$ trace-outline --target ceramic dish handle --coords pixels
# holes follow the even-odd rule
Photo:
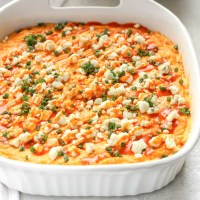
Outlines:
[[[78,22],[80,21],[84,22],[93,21],[100,21],[103,23],[107,23],[113,21],[113,16],[115,16],[115,21],[118,21],[120,23],[127,22],[126,18],[133,18],[135,22],[144,21],[139,12],[140,11],[133,12],[133,8],[139,5],[145,9],[147,3],[150,7],[153,0],[118,0],[119,4],[113,4],[113,1],[108,2],[110,6],[101,6],[102,1],[99,1],[100,5],[98,5],[92,1],[90,6],[85,4],[85,0],[80,1],[82,6],[74,6],[72,3],[72,6],[67,6],[68,2],[64,3],[65,7],[62,7],[63,3],[59,0],[56,0],[58,5],[59,3],[61,7],[56,6],[51,4],[51,0],[14,0],[0,8],[0,25],[1,29],[0,34],[0,39],[1,39],[11,32],[16,31],[22,28],[35,25],[40,22],[49,23],[57,23],[67,21],[74,21]],[[121,15],[118,14],[120,11]]]
[[[75,2],[71,0],[53,0],[55,1],[49,0],[33,0],[35,1],[29,0],[13,0],[13,1],[7,4],[0,9],[0,11],[5,8],[8,9],[9,8],[16,12],[19,11],[22,15],[25,11],[27,14],[27,8],[31,9],[29,10],[30,14],[38,11],[39,9],[41,12],[41,9],[45,11],[54,9],[55,10],[65,10],[75,8],[79,8],[96,7],[101,8],[101,7],[105,8],[106,7],[114,9],[115,8],[120,8],[133,6],[135,0],[116,0],[116,2],[112,0],[104,0],[95,2],[90,0],[80,0],[79,2]],[[145,0],[148,1],[154,1],[152,0]]]
[[[55,8],[62,7],[62,8],[65,7],[92,7],[96,6],[101,7],[115,7],[119,5],[120,5],[121,0],[120,2],[120,0],[75,0],[77,1],[71,0],[49,0],[50,6]]]

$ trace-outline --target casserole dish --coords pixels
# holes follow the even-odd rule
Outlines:
[[[32,194],[55,195],[86,196],[90,195],[103,196],[112,196],[129,195],[152,191],[160,188],[170,182],[180,170],[185,160],[187,154],[192,148],[197,140],[199,135],[198,114],[198,109],[199,93],[198,88],[194,90],[193,86],[198,87],[199,76],[197,63],[191,43],[185,28],[181,24],[174,16],[163,8],[151,1],[138,1],[140,0],[130,1],[120,1],[120,5],[114,8],[55,8],[49,7],[48,1],[35,1],[32,7],[32,1],[15,1],[2,9],[0,12],[2,22],[0,21],[1,27],[5,27],[1,33],[1,37],[17,29],[35,24],[39,21],[47,22],[72,21],[79,21],[78,13],[82,12],[85,18],[81,21],[89,21],[92,15],[94,21],[99,21],[104,23],[112,21],[116,21],[122,23],[132,21],[136,21],[154,30],[158,30],[165,34],[179,45],[184,58],[185,69],[186,73],[190,75],[192,100],[192,113],[193,121],[191,135],[185,147],[177,154],[167,159],[145,163],[117,165],[97,166],[73,166],[69,167],[63,166],[59,166],[41,165],[22,163],[1,158],[1,181],[8,186],[15,189]],[[31,14],[26,13],[24,8],[20,16],[17,12],[23,7],[26,8],[31,6],[33,13],[37,13],[41,9],[44,13],[39,16],[35,16],[33,21]],[[8,13],[14,13],[17,17],[10,20]],[[147,20],[152,13],[156,13],[152,18],[152,23]],[[162,24],[154,20],[161,17]],[[146,14],[142,16],[138,14],[143,12]],[[189,66],[194,68],[190,71]],[[121,14],[124,18],[120,19]],[[129,6],[133,3],[133,7]]]

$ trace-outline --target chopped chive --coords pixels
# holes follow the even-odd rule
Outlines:
[[[62,30],[63,29],[65,25],[63,23],[59,23],[55,25],[54,29],[58,31]]]
[[[128,37],[130,37],[132,33],[132,29],[128,29],[127,33]]]
[[[116,123],[114,122],[109,122],[108,126],[108,130],[115,130],[116,126]]]
[[[187,108],[180,108],[179,111],[180,113],[185,114],[189,116],[190,114],[190,110]]]
[[[106,94],[103,94],[102,96],[102,100],[103,102],[107,100],[107,98]]]
[[[110,147],[106,147],[106,151],[110,154],[112,155],[113,153],[112,148]]]
[[[82,143],[81,142],[78,146],[78,148],[83,149],[84,144]]]
[[[123,142],[121,143],[121,147],[125,147],[126,144]]]
[[[178,72],[178,68],[176,68],[175,67],[174,72]]]
[[[59,56],[59,52],[56,50],[53,52],[55,56]]]
[[[177,50],[179,49],[177,43],[175,46],[174,44],[174,49]]]
[[[19,151],[24,151],[25,150],[24,146],[20,146]]]
[[[46,35],[50,35],[54,32],[52,31],[48,31],[47,30]]]
[[[179,82],[182,86],[183,83],[183,80],[181,79],[180,78]]]
[[[134,86],[130,89],[134,91],[135,90],[137,90],[137,88],[138,87]]]
[[[11,65],[7,65],[6,68],[6,69],[11,70],[13,67]]]
[[[119,78],[125,75],[125,71],[122,71],[118,73],[118,76]]]
[[[159,89],[162,91],[166,91],[166,87],[163,86],[159,86]]]
[[[58,154],[58,156],[63,156],[63,151],[59,151]]]
[[[65,142],[60,138],[58,138],[58,141],[61,146],[64,146],[65,144]]]
[[[135,111],[138,109],[138,105],[136,105],[132,107],[131,106],[130,110]]]
[[[89,62],[81,66],[81,70],[82,68],[87,76],[88,75],[93,74],[98,72],[98,68],[96,68],[93,64],[92,66],[91,62]]]
[[[171,97],[168,96],[167,99],[168,102],[171,102]]]
[[[58,134],[62,133],[62,130],[60,128],[55,132]]]
[[[45,23],[41,23],[43,22],[39,23],[38,24],[39,27],[44,27],[45,25]]]
[[[116,96],[112,96],[112,101],[115,101],[116,100]]]
[[[64,153],[63,155],[64,157],[64,162],[68,162],[69,159],[67,154]]]
[[[117,151],[114,153],[114,157],[121,157],[121,153],[120,155],[119,151]]]
[[[3,137],[8,138],[8,134],[9,134],[7,131],[3,133]]]
[[[96,50],[94,53],[95,56],[98,57],[99,57],[100,51],[101,50]]]
[[[32,146],[31,145],[30,150],[33,154],[35,152],[35,148]]]
[[[163,154],[162,156],[161,154],[161,159],[168,157],[168,155],[167,154]]]
[[[23,101],[28,101],[29,100],[29,96],[25,95],[23,95],[22,98]]]
[[[6,93],[2,95],[3,99],[6,99],[10,96],[8,95],[10,94]]]
[[[62,31],[62,37],[66,36],[66,31]]]

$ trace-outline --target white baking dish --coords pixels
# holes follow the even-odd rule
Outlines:
[[[192,98],[192,130],[188,141],[182,150],[169,158],[144,163],[113,165],[85,166],[59,166],[32,164],[15,161],[0,157],[0,181],[9,187],[13,189],[32,194],[67,196],[111,196],[134,195],[142,193],[154,191],[166,185],[175,178],[176,174],[180,171],[188,154],[192,149],[196,143],[199,137],[200,123],[199,124],[200,114],[200,81],[198,65],[194,50],[189,36],[187,31],[181,22],[169,11],[160,5],[151,0],[121,0],[117,7],[86,7],[54,8],[50,7],[48,0],[16,0],[0,9],[0,39],[9,33],[24,27],[36,24],[40,22],[84,21],[82,22],[93,21],[97,21],[105,23],[115,21],[120,23],[131,22],[137,22],[142,24],[153,30],[157,30],[166,35],[178,44],[184,59],[185,69],[190,78],[190,90]]]

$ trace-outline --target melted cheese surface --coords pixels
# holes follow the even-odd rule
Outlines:
[[[108,164],[141,162],[164,158],[173,154],[180,150],[187,140],[191,124],[189,86],[189,82],[184,72],[182,58],[178,51],[178,46],[159,32],[153,32],[138,24],[128,24],[120,25],[116,23],[105,24],[95,23],[86,23],[45,24],[41,23],[36,26],[21,30],[6,37],[0,44],[0,155],[12,159],[29,162],[48,164],[83,165],[88,164]]]

